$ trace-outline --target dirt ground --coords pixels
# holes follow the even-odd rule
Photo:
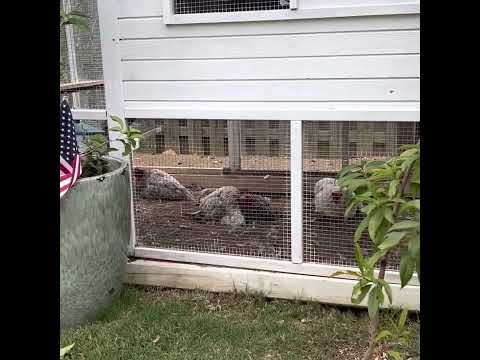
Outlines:
[[[192,215],[198,208],[194,202],[188,201],[171,201],[147,200],[136,196],[135,207],[136,234],[138,246],[232,255],[249,256],[282,260],[289,260],[291,255],[290,248],[290,218],[289,199],[279,194],[265,194],[271,197],[274,211],[274,221],[257,222],[249,223],[235,229],[228,225],[210,222],[204,222]],[[342,216],[328,218],[317,215],[312,209],[311,199],[304,198],[304,261],[309,262],[348,266],[355,266],[355,260],[353,246],[353,235],[361,218],[357,217],[353,219],[344,220]],[[398,269],[398,258],[390,262],[390,269]],[[201,187],[191,188],[198,198]],[[368,248],[369,240],[365,237],[362,242]]]

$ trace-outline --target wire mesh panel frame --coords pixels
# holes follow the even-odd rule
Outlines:
[[[350,268],[349,264],[327,264],[304,262],[304,238],[303,231],[304,217],[303,206],[303,185],[304,178],[303,171],[304,145],[303,131],[304,121],[290,121],[291,190],[290,199],[292,212],[291,227],[291,261],[257,258],[250,258],[242,256],[234,256],[226,254],[203,254],[187,251],[179,251],[164,249],[151,249],[137,246],[135,250],[135,256],[151,257],[168,260],[181,260],[190,259],[190,261],[208,264],[214,264],[237,267],[249,267],[257,269],[274,270],[283,272],[302,273],[327,276],[339,267]],[[397,282],[398,274],[395,269],[391,269],[387,275],[392,282]],[[230,120],[228,125],[239,124],[239,120]],[[395,121],[395,123],[412,123],[412,120]],[[380,123],[393,124],[393,121],[376,121]],[[337,123],[341,121],[332,121]]]

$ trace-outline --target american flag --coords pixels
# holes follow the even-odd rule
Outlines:
[[[76,183],[81,173],[80,157],[76,137],[74,124],[70,108],[67,101],[65,99],[61,102],[60,113],[60,190],[60,198]]]

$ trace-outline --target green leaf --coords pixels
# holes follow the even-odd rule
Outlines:
[[[374,318],[378,311],[379,306],[378,293],[378,287],[375,287],[370,291],[368,301],[368,312],[370,319]]]
[[[119,132],[122,130],[120,127],[117,126],[109,129],[110,131]]]
[[[407,221],[402,221],[395,224],[389,229],[389,232],[401,230],[413,230],[418,228],[419,227],[419,223],[415,221],[411,221],[405,220]]]
[[[402,257],[400,263],[400,269],[401,288],[402,288],[408,284],[413,275],[415,264],[415,259],[409,256],[408,252],[407,254]]]
[[[408,202],[407,201],[407,205],[414,208],[418,210],[420,210],[420,199],[415,199],[417,200],[412,200]]]
[[[400,154],[400,157],[403,158],[407,158],[416,154],[420,151],[419,150],[415,148],[411,148],[407,150],[406,150]]]
[[[386,293],[389,300],[389,303],[392,304],[393,299],[392,295],[392,291],[390,286],[385,280],[381,279],[379,279],[380,284],[382,285],[385,290]]]
[[[384,241],[378,245],[378,248],[382,250],[386,249],[390,249],[398,245],[402,239],[408,233],[404,232],[393,232],[387,234]]]
[[[141,134],[141,131],[135,128],[129,128],[130,135],[131,134]]]
[[[383,330],[376,336],[375,341],[378,342],[383,339],[387,337],[391,337],[393,335],[390,331],[386,330]]]
[[[408,246],[408,251],[410,255],[412,258],[416,258],[419,252],[420,248],[420,240],[419,236],[415,236],[409,241]]]
[[[361,281],[355,285],[352,292],[351,302],[356,305],[360,304],[363,300],[369,291],[372,285],[371,284],[367,284],[362,286],[362,281]]]
[[[373,209],[370,218],[370,220],[368,225],[368,229],[370,237],[374,242],[376,238],[376,233],[383,220],[384,216],[384,208],[378,208],[374,210]]]
[[[346,270],[344,271],[337,271],[331,274],[329,277],[335,277],[341,275],[348,275],[358,277],[360,277],[363,276],[359,273],[354,271]]]
[[[389,185],[388,196],[390,199],[394,197],[397,191],[397,188],[399,184],[399,181],[397,180],[392,180]]]
[[[407,309],[403,309],[399,317],[398,326],[399,331],[402,331],[404,328],[406,321],[408,313],[408,311]]]
[[[364,258],[360,246],[356,241],[354,245],[355,249],[355,256],[357,263],[358,266],[362,273],[363,273],[364,269]]]
[[[354,241],[359,241],[363,233],[367,227],[369,223],[369,218],[367,217],[365,217],[360,223],[357,228],[354,234]]]
[[[357,171],[357,172],[361,169],[357,166],[359,165],[349,165],[344,167],[343,167],[341,171],[339,173],[337,177],[340,178],[344,177],[347,173]]]
[[[125,149],[123,153],[121,154],[124,156],[126,156],[130,154],[131,152],[131,145],[129,144],[125,144]]]
[[[396,223],[395,222],[393,216],[393,211],[390,207],[386,207],[385,209],[384,216],[386,220],[392,224]]]
[[[125,130],[125,124],[123,120],[117,116],[113,115],[110,116],[112,120],[119,124],[119,126],[122,132],[123,131]]]
[[[373,268],[377,262],[387,254],[388,250],[382,250],[375,252],[371,257],[370,256],[366,262],[366,267],[369,268]]]
[[[362,187],[367,186],[369,185],[369,181],[365,179],[355,179],[351,180],[348,186],[347,186],[350,191],[355,192],[358,188]]]
[[[379,160],[374,160],[367,162],[365,166],[365,169],[369,169],[378,168],[384,165],[385,163],[385,161]]]
[[[388,352],[387,350],[387,354],[391,356],[394,360],[403,360],[403,358],[399,352],[391,350],[389,350]]]
[[[416,270],[419,283],[420,281],[420,254],[419,254],[416,259]]]
[[[67,353],[71,351],[75,344],[76,343],[74,343],[70,345],[60,349],[60,358],[64,357]]]

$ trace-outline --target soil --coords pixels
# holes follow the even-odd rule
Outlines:
[[[291,255],[290,248],[290,221],[289,198],[281,194],[264,194],[271,198],[274,215],[273,221],[251,222],[236,228],[216,222],[206,222],[194,214],[198,209],[197,204],[191,201],[172,201],[148,200],[135,196],[136,237],[138,246],[232,255],[257,257],[282,260],[289,260]],[[304,198],[304,261],[335,265],[356,266],[352,241],[355,230],[361,220],[360,216],[344,221],[342,214],[330,218],[319,216],[315,213],[310,199]],[[389,269],[398,269],[398,257],[389,262]],[[202,187],[191,188],[198,199]],[[368,248],[369,241],[365,234],[362,244],[364,248]]]

